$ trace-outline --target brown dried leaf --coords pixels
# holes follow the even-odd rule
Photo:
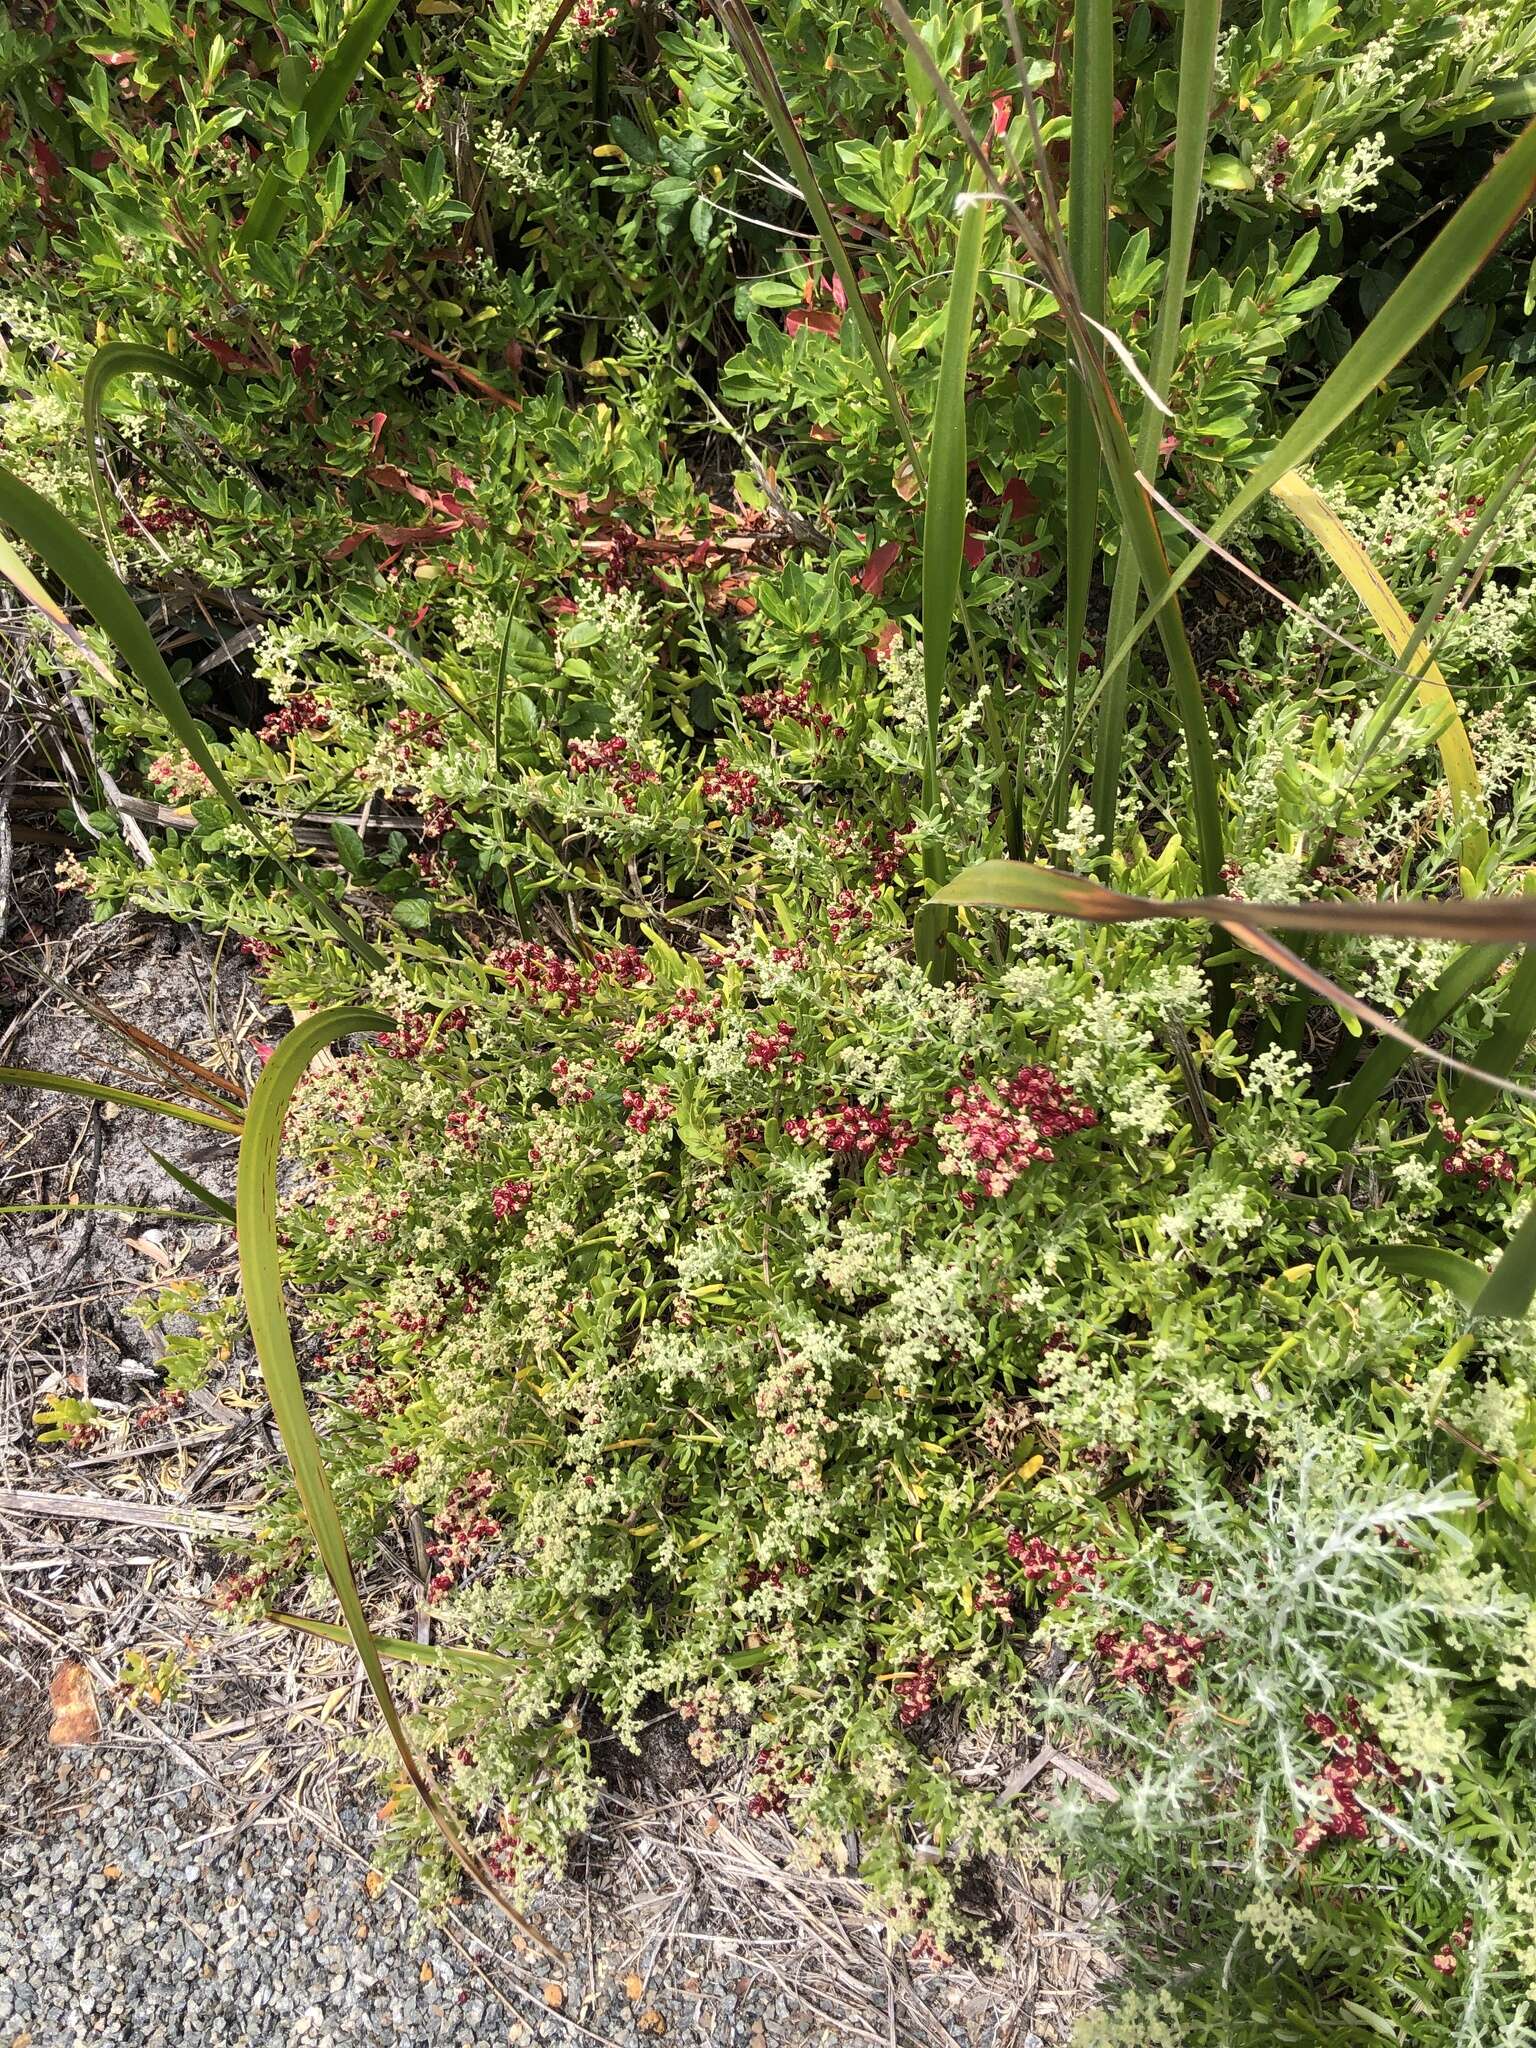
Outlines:
[[[49,1743],[61,1746],[82,1746],[92,1744],[100,1738],[101,1726],[91,1680],[83,1665],[67,1661],[54,1673],[50,1686],[50,1703],[53,1716],[48,1735]]]

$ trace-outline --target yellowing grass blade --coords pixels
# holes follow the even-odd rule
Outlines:
[[[46,1071],[4,1067],[0,1069],[0,1085],[41,1088],[53,1092],[73,1094],[126,1107],[146,1110],[222,1132],[238,1135],[243,1127],[233,1108],[228,1116],[216,1115],[184,1105],[79,1078]]]
[[[1301,522],[1348,582],[1399,659],[1419,640],[1413,659],[1413,678],[1419,703],[1436,718],[1436,740],[1457,819],[1465,828],[1462,863],[1474,876],[1486,858],[1488,847],[1483,792],[1471,745],[1448,683],[1430,651],[1370,557],[1321,494],[1294,470],[1274,482],[1271,493]]]
[[[449,1849],[472,1879],[491,1896],[523,1933],[556,1961],[565,1961],[559,1951],[520,1915],[459,1830],[430,1775],[412,1750],[361,1602],[344,1533],[329,1483],[320,1445],[310,1420],[284,1305],[277,1232],[277,1175],[281,1134],[289,1100],[316,1053],[340,1037],[389,1028],[391,1020],[378,1011],[344,1006],[310,1016],[280,1041],[253,1089],[239,1156],[236,1203],[241,1282],[254,1345],[273,1412],[315,1546],[341,1607],[346,1629],[404,1769]]]

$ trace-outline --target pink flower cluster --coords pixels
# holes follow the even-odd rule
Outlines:
[[[427,1545],[428,1556],[439,1566],[428,1584],[428,1599],[435,1600],[453,1588],[461,1572],[474,1562],[486,1544],[501,1534],[501,1525],[484,1510],[494,1491],[494,1478],[487,1469],[469,1474],[449,1495],[435,1522],[435,1537]]]
[[[1187,1686],[1202,1659],[1210,1638],[1149,1623],[1144,1625],[1139,1638],[1125,1638],[1116,1630],[1103,1631],[1095,1639],[1095,1652],[1112,1662],[1110,1677],[1117,1683],[1133,1685],[1143,1692],[1151,1692],[1158,1683],[1172,1689]]]
[[[1472,1916],[1467,1913],[1460,1927],[1451,1934],[1447,1942],[1430,1959],[1432,1968],[1442,1976],[1454,1975],[1458,1966],[1458,1951],[1465,1950],[1473,1928]]]
[[[389,722],[387,732],[394,745],[393,751],[401,762],[408,765],[418,759],[423,751],[439,751],[447,742],[440,716],[409,708]]]
[[[995,1080],[991,1091],[980,1084],[954,1088],[949,1094],[950,1114],[936,1126],[944,1156],[940,1170],[953,1176],[974,1170],[980,1194],[1001,1198],[1034,1163],[1048,1163],[1056,1157],[1050,1141],[1097,1124],[1096,1112],[1079,1102],[1046,1066],[1022,1066],[1011,1080]],[[960,1197],[966,1207],[975,1207],[975,1194],[967,1188]]]
[[[929,1713],[938,1702],[939,1671],[935,1659],[920,1653],[913,1671],[896,1681],[894,1691],[898,1706],[897,1718],[900,1726],[909,1727]]]
[[[468,1011],[461,1006],[436,1018],[428,1014],[407,1011],[401,1014],[395,1032],[380,1034],[376,1041],[379,1050],[388,1057],[405,1060],[413,1060],[419,1057],[435,1030],[439,1036],[464,1030],[468,1022]]]
[[[892,1174],[904,1155],[917,1141],[917,1132],[907,1120],[893,1117],[887,1108],[872,1109],[856,1102],[846,1102],[817,1111],[808,1117],[795,1116],[784,1119],[784,1133],[801,1147],[816,1141],[843,1161],[865,1161],[874,1156],[881,1174]]]
[[[594,1069],[592,1061],[583,1061],[573,1067],[570,1061],[563,1055],[556,1058],[551,1069],[551,1088],[561,1106],[574,1107],[591,1100],[594,1092],[590,1077]]]
[[[210,786],[206,773],[185,754],[167,753],[159,756],[151,763],[148,772],[149,779],[176,802],[183,802],[208,793]]]
[[[505,1221],[520,1215],[530,1206],[533,1190],[530,1182],[525,1179],[507,1179],[494,1190],[492,1198],[492,1210],[497,1221]]]
[[[569,740],[567,744],[568,771],[572,776],[597,775],[607,781],[626,811],[633,812],[636,807],[636,791],[659,780],[657,772],[630,754],[628,741],[620,735],[602,741]]]
[[[277,709],[270,713],[259,730],[258,738],[265,744],[276,745],[303,732],[321,732],[329,730],[331,721],[329,708],[313,693],[303,692],[291,697]]]
[[[1378,1777],[1396,1783],[1404,1776],[1366,1729],[1356,1701],[1350,1696],[1345,1702],[1346,1731],[1326,1713],[1315,1709],[1304,1715],[1306,1727],[1333,1752],[1310,1790],[1322,1803],[1323,1811],[1313,1815],[1295,1830],[1295,1843],[1304,1855],[1328,1841],[1363,1841],[1369,1838],[1368,1817],[1358,1795],[1358,1787]]]
[[[1430,1101],[1428,1111],[1449,1149],[1442,1163],[1442,1172],[1451,1177],[1476,1176],[1479,1192],[1488,1192],[1496,1182],[1509,1182],[1515,1178],[1515,1162],[1503,1148],[1484,1146],[1461,1130],[1441,1103]]]
[[[1095,1546],[1059,1549],[1040,1536],[1025,1537],[1017,1530],[1010,1530],[1007,1541],[1009,1554],[1028,1583],[1047,1582],[1055,1606],[1062,1607],[1075,1595],[1099,1580],[1100,1553]]]

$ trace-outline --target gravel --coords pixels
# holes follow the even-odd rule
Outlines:
[[[572,1957],[562,1974],[477,1904],[445,1926],[432,1923],[405,1889],[368,1883],[365,1863],[298,1819],[264,1817],[244,1826],[222,1790],[210,1795],[166,1749],[115,1745],[10,1756],[0,1803],[0,2048],[79,2048],[104,2042],[130,2048],[337,2048],[364,2041],[378,2048],[486,2048],[491,2044],[667,2041],[730,2048],[780,2048],[849,2038],[809,2017],[771,1978],[744,1970],[739,1958],[695,1962],[685,1942],[645,1975],[645,1959],[588,1942],[581,1916],[541,1914],[541,1924]],[[366,1845],[372,1816],[345,1806],[338,1816],[344,1839]]]

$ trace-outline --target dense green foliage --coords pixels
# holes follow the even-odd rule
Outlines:
[[[954,1897],[965,1859],[1027,1846],[1121,1892],[1130,1986],[1085,2042],[1518,2041],[1536,2001],[1535,1349],[1527,1323],[1473,1324],[1425,1246],[1487,1268],[1524,1212],[1536,1121],[1520,1101],[1377,1053],[1351,1023],[1200,928],[971,920],[927,973],[912,938],[925,884],[984,854],[1031,852],[1152,897],[1195,894],[1189,774],[1161,653],[1136,653],[1111,852],[1094,825],[1093,709],[1120,523],[1106,477],[1082,662],[1067,607],[1069,355],[1059,301],[988,209],[963,387],[969,459],[961,592],[932,757],[921,632],[923,503],[968,158],[923,68],[877,8],[772,0],[761,33],[888,355],[881,375],[742,64],[710,9],[578,6],[519,91],[550,8],[508,0],[398,9],[322,142],[297,112],[345,10],[70,0],[13,7],[0,33],[0,460],[111,552],[252,824],[211,787],[138,687],[40,643],[35,656],[89,702],[101,765],[151,804],[152,865],[136,860],[108,800],[72,815],[99,910],[143,903],[242,942],[276,1002],[372,1002],[399,1028],[316,1069],[295,1102],[285,1234],[333,1483],[358,1558],[407,1502],[432,1531],[438,1633],[521,1661],[515,1678],[411,1676],[416,1735],[503,1874],[525,1882],[559,1858],[598,1794],[591,1739],[676,1708],[698,1759],[835,1859],[855,1834],[872,1894],[932,1955],[984,1937]],[[1439,325],[1319,454],[1314,477],[1431,638],[1474,743],[1492,844],[1473,861],[1422,712],[1370,722],[1393,677],[1384,642],[1292,518],[1267,502],[1231,541],[1272,590],[1213,564],[1186,591],[1232,890],[1255,896],[1516,894],[1536,854],[1532,410],[1536,277],[1526,216]],[[1536,15],[1427,0],[1241,0],[1218,43],[1201,204],[1158,461],[1168,552],[1220,509],[1509,142],[1536,67]],[[1179,13],[1134,5],[1116,15],[1104,320],[1139,367],[1157,313],[1172,203]],[[1532,978],[1492,948],[1462,968],[1445,942],[1327,938],[1305,951],[1343,984],[1501,1071],[1526,1054]],[[924,40],[976,123],[1033,160],[1005,11],[986,0],[925,17]],[[1121,1796],[997,1799],[971,1756],[1045,1734],[1091,1758]],[[1075,35],[1054,7],[1028,5],[1020,25],[1054,188],[1065,189]],[[307,1566],[298,1501],[283,1494],[231,1597],[275,1599]],[[101,529],[84,375],[104,342],[156,348],[92,390],[113,475]],[[360,925],[389,965],[369,974],[326,927],[324,904]],[[173,1347],[173,1376],[198,1373],[230,1325],[214,1303],[205,1344]],[[238,230],[272,170],[271,231]],[[1109,377],[1131,419],[1141,393],[1114,353]]]

